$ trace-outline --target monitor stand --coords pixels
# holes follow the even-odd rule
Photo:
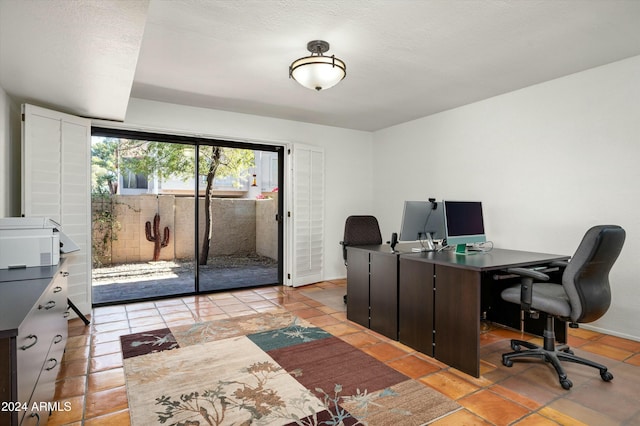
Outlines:
[[[436,251],[436,246],[434,241],[433,240],[431,232],[427,232],[426,235],[426,246],[424,251]]]
[[[475,249],[471,248],[471,249],[465,244],[456,244],[455,254],[460,255],[471,255],[481,253],[483,252],[480,250]]]
[[[436,244],[432,238],[432,234],[428,232],[428,233],[424,234],[426,235],[424,242],[420,248],[414,248],[413,247],[412,252],[431,252],[436,251]]]

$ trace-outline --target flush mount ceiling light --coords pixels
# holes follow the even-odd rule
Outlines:
[[[329,43],[322,40],[314,40],[307,43],[307,49],[311,52],[311,56],[304,57],[296,60],[289,66],[289,76],[305,87],[318,91],[332,87],[342,80],[346,75],[346,66],[344,62],[334,56],[326,56],[322,55],[329,50]]]

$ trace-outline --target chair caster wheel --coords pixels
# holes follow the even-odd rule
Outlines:
[[[566,349],[562,352],[568,353],[566,354],[574,355],[574,352],[570,349]]]
[[[608,382],[612,380],[613,379],[613,375],[608,371],[605,371],[600,373],[601,377],[603,381]]]
[[[504,366],[508,367],[512,367],[513,365],[513,361],[510,359],[506,359],[504,357],[502,362]]]
[[[519,352],[521,349],[520,345],[519,344],[515,342],[511,342],[511,347],[513,351]]]
[[[560,382],[561,386],[566,390],[568,390],[572,387],[573,383],[568,379],[561,379]]]

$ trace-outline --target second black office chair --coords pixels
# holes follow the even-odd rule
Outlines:
[[[509,268],[508,272],[522,276],[521,284],[505,289],[501,295],[504,300],[521,305],[524,311],[536,315],[540,312],[546,315],[546,327],[544,333],[544,346],[540,347],[529,342],[521,340],[511,340],[511,347],[514,352],[502,354],[503,365],[511,367],[514,359],[524,357],[540,358],[552,364],[556,371],[561,385],[565,389],[571,389],[572,385],[559,361],[567,361],[597,368],[604,382],[612,380],[613,376],[604,365],[576,356],[567,345],[555,346],[554,318],[569,322],[571,327],[577,328],[579,323],[593,322],[603,316],[610,306],[611,296],[609,273],[620,253],[626,236],[624,229],[615,225],[594,226],[587,231],[574,255],[567,264],[562,276],[562,285],[533,281],[549,281],[549,276],[538,271],[521,268]],[[521,350],[522,346],[529,350]]]
[[[347,217],[345,222],[344,235],[343,240],[339,242],[342,246],[344,263],[347,265],[347,246],[364,245],[377,245],[382,244],[382,238],[378,222],[376,217],[369,215],[354,215]],[[347,294],[344,297],[344,303],[347,303]]]
[[[339,242],[343,248],[343,258],[346,266],[347,264],[347,246],[366,245],[377,245],[382,244],[382,238],[378,222],[376,217],[368,215],[354,215],[347,217],[345,222],[344,235],[343,240]]]

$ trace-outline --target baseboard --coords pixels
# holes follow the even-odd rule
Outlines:
[[[580,328],[587,330],[593,331],[609,335],[626,339],[640,342],[640,336],[636,336],[630,335],[599,327],[596,327],[592,325],[586,324],[580,324]]]

